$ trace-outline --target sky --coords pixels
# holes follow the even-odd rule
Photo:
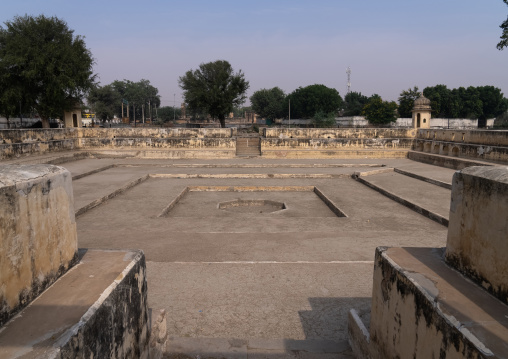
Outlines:
[[[421,89],[443,83],[450,88],[490,85],[497,87],[508,97],[508,47],[499,52],[496,47],[501,35],[500,24],[508,17],[508,8],[502,0],[361,0],[160,0],[86,0],[2,0],[0,4],[0,25],[19,14],[55,16],[66,21],[70,28],[83,37],[95,60],[94,70],[102,86],[123,79],[134,81],[146,79],[159,90],[162,106],[181,106],[182,92],[178,85],[178,78],[203,63],[218,60],[228,60],[235,71],[241,70],[250,84],[247,96],[260,89],[278,86],[287,93],[312,84],[321,84],[337,89],[343,97],[347,92],[347,67],[351,68],[351,90],[369,96],[377,92],[384,100],[397,101],[401,91],[417,86]]]

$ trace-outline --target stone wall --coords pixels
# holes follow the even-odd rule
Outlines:
[[[371,139],[375,138],[390,139],[399,139],[414,138],[416,135],[416,130],[412,129],[402,129],[378,128],[358,129],[350,128],[346,129],[330,128],[325,129],[303,128],[263,128],[263,136],[268,139],[271,138],[278,138],[282,139],[286,138],[303,139]]]
[[[508,161],[508,131],[465,130],[461,131],[453,130],[434,130],[419,130],[415,139],[413,149],[420,152],[456,157],[503,162]]]
[[[224,157],[234,157],[236,146],[235,138],[236,129],[229,128],[225,129],[150,128],[67,128],[61,129],[4,130],[0,130],[0,160],[54,152],[76,150],[94,151],[115,150],[135,150],[139,151],[154,150],[163,150],[169,152],[179,150],[178,157],[196,157],[196,153],[191,151],[200,151],[199,156]],[[166,157],[177,157],[173,154],[168,153]],[[165,157],[160,154],[154,153],[156,157]],[[142,154],[147,157],[147,153]]]
[[[43,291],[77,261],[77,235],[73,204],[73,196],[70,172],[61,167],[46,165],[34,165],[20,166],[9,165],[0,167],[0,326]]]
[[[469,167],[454,174],[453,181],[452,199],[450,209],[450,223],[447,242],[446,259],[449,264],[482,286],[504,302],[508,304],[508,168],[495,166],[491,167]]]
[[[407,156],[407,152],[412,146],[413,138],[416,134],[416,130],[400,129],[315,129],[309,128],[305,129],[297,128],[292,129],[278,128],[265,128],[261,142],[261,155],[270,158],[396,158],[403,158]]]

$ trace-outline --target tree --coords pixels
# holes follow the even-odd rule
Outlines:
[[[345,109],[344,116],[357,116],[361,115],[363,108],[369,99],[368,97],[363,95],[359,92],[350,92],[345,96],[344,101]]]
[[[500,27],[502,30],[502,34],[500,38],[502,40],[497,44],[497,48],[498,50],[502,50],[506,47],[508,47],[508,16],[507,18],[500,26]],[[507,4],[508,6],[508,0],[503,0],[505,4]]]
[[[313,123],[316,128],[325,128],[336,127],[335,115],[337,114],[333,113],[334,112],[326,114],[326,113],[322,111],[319,111],[314,115],[313,119]]]
[[[373,95],[370,100],[365,106],[363,110],[363,114],[369,122],[369,123],[377,125],[381,125],[396,121],[396,116],[397,104],[394,102],[383,101],[378,95]]]
[[[398,99],[399,103],[398,110],[399,116],[403,118],[408,118],[412,117],[412,110],[414,106],[414,102],[420,95],[417,85],[413,87],[415,88],[402,91]]]
[[[285,105],[285,98],[286,96],[283,91],[279,87],[275,87],[271,89],[262,89],[255,92],[250,98],[251,103],[253,111],[262,117],[271,120],[284,117],[287,115],[287,108]]]
[[[74,31],[67,26],[66,22],[55,17],[46,17],[42,15],[35,17],[26,15],[5,23],[6,28],[0,28],[0,93],[4,94],[11,89],[15,89],[24,95],[26,105],[34,108],[41,118],[43,127],[49,127],[49,119],[53,117],[60,117],[64,111],[72,109],[79,103],[86,92],[93,86],[95,79],[92,69],[93,61],[91,53],[86,47],[82,36],[74,36]]]
[[[241,70],[235,74],[229,62],[222,60],[218,60],[214,62],[204,63],[200,64],[199,69],[187,71],[185,75],[179,78],[179,85],[184,92],[184,99],[191,111],[205,111],[214,119],[219,119],[221,127],[225,128],[225,118],[232,111],[234,106],[239,106],[245,101],[246,97],[245,93],[249,87],[249,82],[245,80],[244,75]]]
[[[87,101],[89,105],[92,109],[98,119],[103,120],[107,120],[112,119],[115,115],[119,115],[118,117],[122,116],[118,111],[118,107],[122,100],[120,95],[114,88],[111,84],[102,87],[98,86],[91,89],[87,97]]]
[[[439,118],[448,118],[453,117],[451,112],[451,90],[448,89],[446,85],[441,84],[431,87],[426,87],[423,91],[423,95],[428,98],[431,102],[432,112],[432,117]]]
[[[171,121],[180,118],[181,114],[181,109],[179,108],[174,108],[171,106],[163,106],[158,109],[157,113],[158,117],[163,123]]]
[[[126,100],[132,108],[132,110],[129,114],[136,125],[136,117],[145,119],[145,109],[147,109],[147,114],[153,118],[154,114],[152,108],[160,106],[160,97],[158,94],[158,89],[151,85],[149,80],[143,79],[137,82],[123,79],[123,81],[115,80],[111,85],[116,93],[118,94],[118,101],[116,106],[117,110],[116,114],[120,114],[121,108],[122,100]]]
[[[300,87],[287,96],[287,100],[291,105],[291,118],[312,118],[317,113],[321,111],[325,113],[337,113],[339,109],[343,107],[343,100],[336,89],[329,88],[321,84],[315,84],[303,88]]]
[[[479,98],[482,104],[482,109],[481,113],[478,118],[478,127],[485,127],[487,119],[496,117],[504,113],[507,109],[507,103],[500,89],[493,86],[482,86],[477,88],[479,94]]]

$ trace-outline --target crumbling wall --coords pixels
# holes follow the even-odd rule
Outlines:
[[[49,165],[32,165],[20,166],[9,165],[0,167],[0,326],[44,290],[77,261],[77,235],[73,204],[73,194],[70,174],[65,168]]]

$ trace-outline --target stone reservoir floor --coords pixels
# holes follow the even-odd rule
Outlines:
[[[166,357],[283,358],[352,358],[347,339],[347,313],[353,307],[368,317],[372,287],[373,260],[376,247],[445,247],[447,231],[446,227],[394,201],[352,178],[353,173],[396,168],[445,183],[451,183],[453,170],[401,159],[270,160],[259,158],[220,160],[184,160],[120,159],[81,159],[62,164],[72,172],[80,248],[127,249],[142,249],[146,255],[149,305],[152,310],[166,309],[169,339]],[[399,173],[382,171],[364,178],[432,212],[448,217],[450,190]],[[219,203],[233,201],[242,205],[249,201],[265,206],[257,208],[220,208]],[[285,207],[263,214],[267,201],[283,203]],[[337,207],[346,217],[339,217],[331,207]]]

